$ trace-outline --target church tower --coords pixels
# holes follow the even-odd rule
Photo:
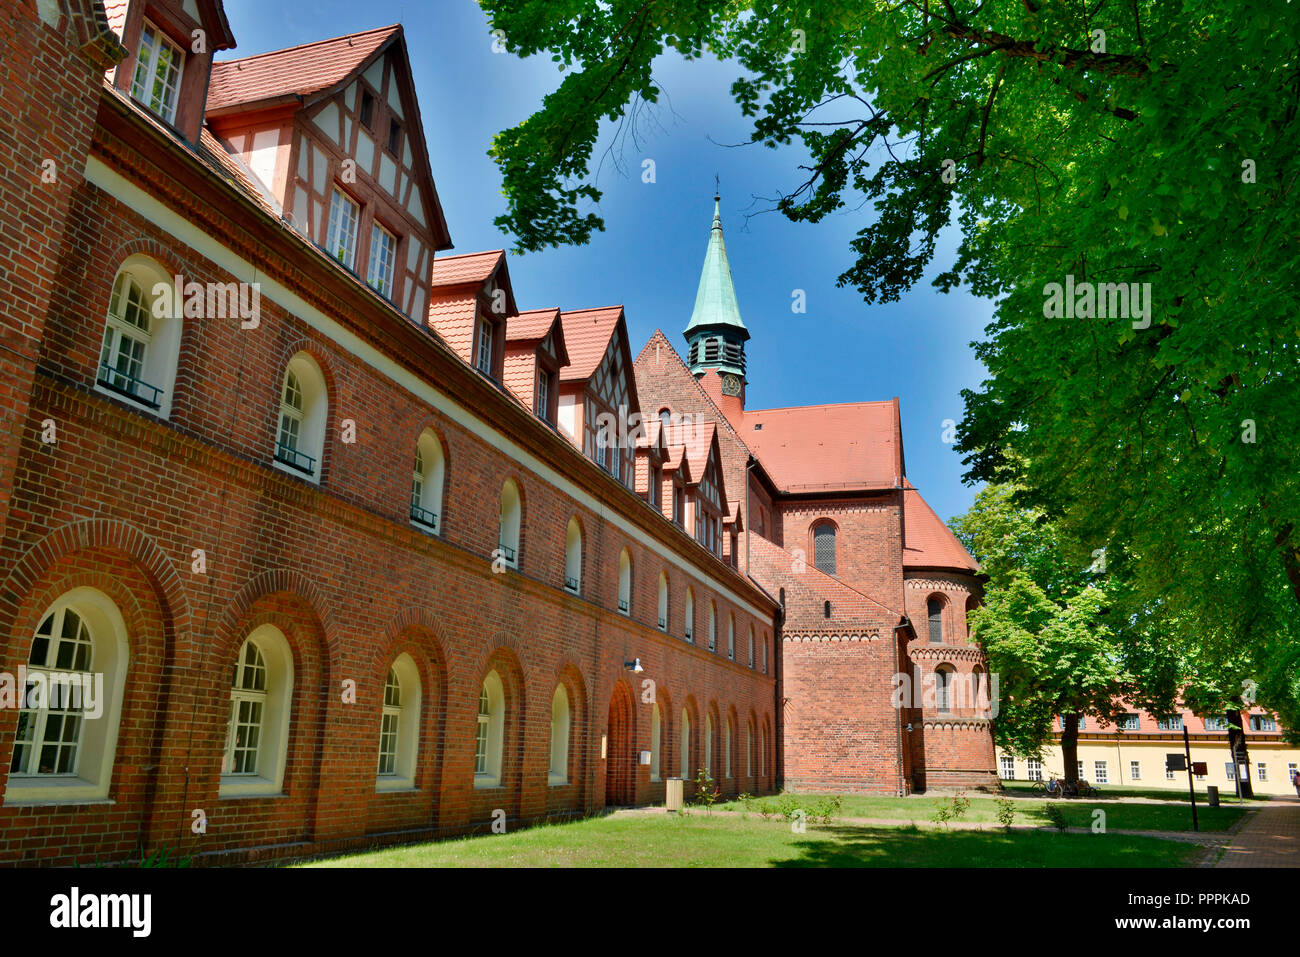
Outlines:
[[[687,366],[729,420],[737,425],[743,416],[746,380],[745,367],[745,342],[751,337],[740,315],[722,231],[719,208],[720,196],[715,194],[715,211],[693,312],[684,333],[688,346]]]

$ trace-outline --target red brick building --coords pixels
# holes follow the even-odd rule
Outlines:
[[[977,667],[961,613],[977,589],[974,566],[905,482],[895,402],[806,414],[838,425],[848,450],[828,467],[820,451],[781,439],[801,410],[746,413],[715,370],[693,374],[658,333],[634,362],[622,308],[519,310],[503,253],[453,254],[423,136],[400,26],[240,60],[212,61],[236,43],[218,0],[3,0],[0,29],[0,218],[11,241],[1,253],[0,426],[0,728],[8,757],[0,784],[0,862],[64,864],[126,860],[164,847],[214,862],[297,856],[587,813],[608,805],[662,802],[667,778],[706,768],[725,793],[767,793],[785,783],[893,790],[993,777],[992,747],[980,718],[890,708],[890,674]],[[942,600],[943,639],[931,646],[910,625],[932,597]],[[824,554],[827,526],[836,529],[834,570],[785,569],[792,556]],[[60,700],[50,690],[71,677],[85,684]],[[688,427],[659,409],[705,414]]]

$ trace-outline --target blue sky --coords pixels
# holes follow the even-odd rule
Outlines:
[[[728,93],[738,67],[709,60],[686,62],[672,54],[655,65],[662,102],[604,163],[597,181],[606,228],[587,245],[510,257],[509,269],[520,308],[625,305],[634,356],[657,327],[684,353],[682,333],[691,313],[711,220],[715,173],[721,180],[723,226],[743,321],[749,327],[747,407],[756,408],[900,398],[908,476],[944,520],[969,508],[975,490],[961,484],[961,458],[942,440],[943,420],[962,418],[961,388],[978,386],[984,372],[968,347],[991,318],[992,305],[964,293],[942,295],[925,283],[895,304],[867,306],[853,290],[835,288],[836,277],[851,263],[849,242],[871,211],[847,209],[814,225],[790,223],[775,213],[757,214],[779,190],[793,188],[803,157],[797,148],[727,147],[746,140],[749,128]],[[494,134],[527,118],[564,77],[550,59],[495,53],[486,16],[473,0],[269,3],[264,0],[226,0],[225,7],[239,47],[220,56],[226,60],[398,22],[405,28],[433,172],[457,253],[511,246],[491,221],[506,209],[499,172],[486,153]],[[941,245],[934,272],[950,263],[956,234]],[[808,311],[800,316],[790,309],[795,289],[805,290]],[[654,160],[654,183],[642,182],[643,162]]]

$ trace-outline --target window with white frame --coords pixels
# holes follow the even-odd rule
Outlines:
[[[507,479],[503,484],[500,501],[498,556],[509,568],[518,568],[518,555],[520,544],[520,533],[522,517],[522,504],[518,488],[513,479]]]
[[[550,389],[551,373],[539,368],[537,375],[537,381],[535,411],[538,416],[549,420]]]
[[[1226,732],[1228,729],[1227,720],[1223,717],[1204,717],[1204,727],[1206,732]]]
[[[1257,732],[1275,732],[1277,729],[1276,721],[1273,717],[1266,715],[1251,715],[1249,719],[1249,724],[1250,730]]]
[[[689,780],[693,777],[690,767],[690,719],[688,709],[682,708],[679,732],[679,767],[680,777],[684,780]]]
[[[666,631],[668,624],[669,602],[668,580],[665,572],[661,571],[658,582],[657,619],[657,627],[662,631]]]
[[[1257,762],[1257,780],[1262,783],[1268,781],[1268,765],[1264,762]]]
[[[618,610],[621,614],[630,615],[630,596],[632,572],[632,564],[629,551],[625,548],[619,554],[618,577]]]
[[[478,352],[476,366],[479,371],[491,377],[492,369],[494,330],[492,322],[488,318],[480,317],[479,323],[478,346]]]
[[[1004,755],[1000,757],[1000,775],[1003,780],[1014,780],[1015,776],[1015,760],[1013,756]]]
[[[686,641],[694,642],[694,631],[695,617],[693,588],[687,587],[684,608],[684,637]]]
[[[375,222],[372,226],[369,261],[366,280],[369,285],[386,298],[392,299],[393,294],[394,264],[398,238]]]
[[[359,205],[336,187],[332,192],[327,233],[326,250],[329,255],[348,268],[353,270],[355,263],[357,238],[360,210]]]
[[[711,600],[709,604],[707,616],[707,627],[708,649],[711,653],[716,650],[716,608],[715,603]]]
[[[727,718],[724,728],[724,779],[729,780],[732,778],[732,724],[730,718]]]
[[[755,633],[753,625],[750,624],[748,634],[748,666],[752,669],[755,665],[754,642]]]
[[[1082,779],[1084,776],[1084,762],[1081,760],[1077,760],[1077,776]]]
[[[1140,728],[1140,722],[1138,714],[1131,713],[1122,715],[1118,718],[1117,725],[1120,731],[1138,731]]]
[[[768,637],[767,633],[764,633],[762,645],[762,670],[764,674],[768,674]]]
[[[650,782],[660,782],[661,764],[661,749],[662,727],[661,711],[657,702],[652,705],[651,722],[651,747]]]
[[[318,482],[320,477],[327,413],[326,389],[323,375],[314,360],[305,353],[298,353],[289,362],[282,385],[274,462],[277,466]]]
[[[582,556],[583,549],[581,527],[576,517],[572,517],[569,521],[566,531],[565,562],[565,589],[574,594],[581,594]]]
[[[703,766],[706,776],[712,778],[712,741],[714,729],[711,714],[706,714],[706,720],[704,746],[704,757]]]
[[[1177,716],[1158,718],[1157,723],[1158,729],[1162,731],[1181,731],[1183,728],[1183,720],[1181,715]]]
[[[1142,779],[1141,770],[1141,763],[1137,760],[1130,760],[1130,780],[1137,781]]]
[[[735,622],[734,613],[729,613],[728,624],[728,656],[729,660],[735,660]]]
[[[759,768],[759,774],[761,779],[765,774],[766,759],[768,746],[768,738],[767,727],[763,726],[760,731]]]
[[[180,309],[171,294],[159,297],[154,294],[159,285],[172,289],[172,282],[153,261],[141,256],[131,256],[121,265],[112,287],[95,383],[96,389],[145,408],[165,419],[169,415],[176,374],[181,332]]]
[[[130,95],[169,124],[175,124],[179,92],[185,57],[182,49],[153,24],[145,21],[142,27]]]
[[[753,727],[752,722],[746,724],[746,754],[745,775],[748,779],[753,776]]]
[[[1166,780],[1175,780],[1176,774],[1166,763],[1165,768],[1165,776]]]
[[[1040,759],[1030,758],[1026,761],[1027,769],[1027,780],[1032,781],[1043,781],[1043,774],[1042,763]]]
[[[39,619],[26,660],[26,680],[16,693],[18,709],[5,804],[74,802],[107,798],[112,772],[128,658],[126,627],[117,606],[105,594],[91,587],[78,587],[59,597]]]
[[[568,764],[571,718],[570,703],[567,691],[563,685],[558,685],[553,696],[551,714],[550,759],[548,775],[548,783],[553,786],[568,784]]]
[[[422,691],[418,668],[409,654],[401,653],[393,662],[385,681],[381,714],[379,755],[376,788],[381,791],[415,788],[415,777],[422,698]]]
[[[1225,769],[1226,779],[1230,782],[1235,782],[1237,779],[1237,774],[1235,762],[1230,761],[1225,763]]]
[[[1104,784],[1108,783],[1108,762],[1105,760],[1096,760],[1094,763],[1094,782],[1098,784]]]
[[[1288,781],[1294,781],[1297,771],[1300,766],[1293,762],[1289,762],[1287,766],[1287,775]]]
[[[418,439],[413,467],[410,509],[410,520],[415,524],[436,533],[441,531],[442,498],[445,479],[445,457],[440,439],[432,429],[426,429]]]
[[[233,670],[230,697],[231,705],[220,787],[220,796],[263,795],[281,793],[288,744],[293,676],[292,656],[283,632],[271,625],[263,625],[253,631],[240,647]]]
[[[475,787],[496,787],[501,785],[505,709],[504,686],[497,672],[493,669],[486,677],[482,685],[479,699],[476,732]]]

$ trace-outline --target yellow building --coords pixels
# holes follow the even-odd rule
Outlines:
[[[1222,718],[1204,718],[1186,712],[1161,719],[1143,712],[1131,712],[1122,719],[1103,728],[1090,716],[1083,718],[1079,734],[1077,756],[1081,778],[1101,787],[1142,787],[1188,792],[1187,771],[1166,771],[1166,754],[1184,754],[1183,727],[1187,726],[1192,764],[1205,763],[1205,775],[1193,775],[1199,793],[1209,786],[1217,786],[1224,799],[1236,794],[1238,770],[1229,749],[1227,729]],[[1297,795],[1291,778],[1300,765],[1300,748],[1286,743],[1275,717],[1257,708],[1246,716],[1247,774],[1256,795]],[[1042,761],[1013,756],[997,748],[999,776],[1005,780],[1044,780],[1065,775],[1059,740],[1060,718],[1054,743],[1044,750]]]

